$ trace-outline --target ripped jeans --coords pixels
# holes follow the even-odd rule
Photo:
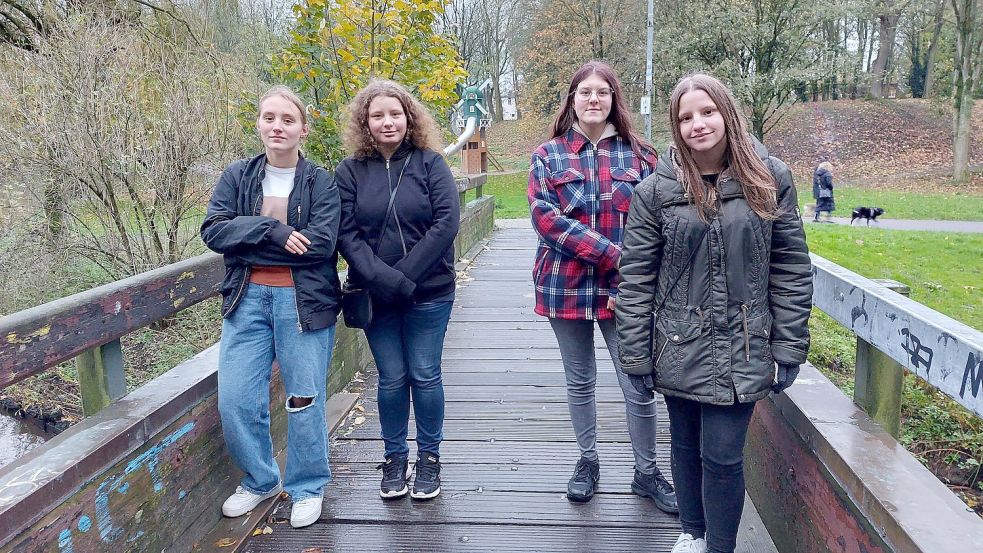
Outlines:
[[[325,418],[326,384],[335,333],[335,326],[315,331],[299,332],[294,288],[268,286],[250,283],[237,307],[223,323],[218,376],[218,404],[226,445],[235,464],[245,473],[240,485],[252,493],[263,494],[273,489],[280,480],[279,469],[274,459],[270,430],[269,391],[274,357],[279,361],[281,378],[286,391],[288,431],[284,489],[296,501],[319,496],[330,478],[327,431]]]

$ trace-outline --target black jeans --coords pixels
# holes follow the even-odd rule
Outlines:
[[[735,550],[737,534],[744,503],[745,483],[743,472],[743,450],[754,403],[723,406],[706,404],[670,396],[665,397],[670,422],[672,467],[682,530],[696,537],[705,537],[708,545],[707,553],[731,553]]]

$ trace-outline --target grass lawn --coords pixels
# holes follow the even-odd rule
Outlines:
[[[490,175],[487,180],[487,184],[483,187],[483,194],[495,196],[495,218],[504,219],[529,218],[529,206],[526,194],[528,185],[528,173],[524,171],[519,173],[499,175]]]
[[[983,330],[983,255],[983,234],[900,231],[838,225],[808,225],[806,231],[811,251],[866,277],[894,279],[911,287],[911,298],[974,328]]]
[[[835,191],[837,208],[833,215],[849,217],[851,210],[857,206],[876,206],[884,208],[886,212],[883,218],[983,221],[983,196],[963,194],[916,194],[898,191],[849,188],[840,188]],[[523,171],[514,174],[490,175],[483,192],[496,196],[496,218],[528,218],[528,202],[526,196],[529,175]],[[800,204],[812,203],[811,186],[807,189],[802,187],[798,192]]]
[[[880,207],[885,208],[885,214],[880,218],[901,219],[983,221],[983,196],[961,192],[916,194],[910,192],[880,189],[869,189],[846,187],[835,188],[834,194],[837,210],[833,212],[833,216],[850,217],[851,211],[857,206]],[[799,204],[813,203],[811,184],[806,187],[798,187]]]

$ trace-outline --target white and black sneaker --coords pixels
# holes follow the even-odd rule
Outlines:
[[[440,492],[440,464],[438,456],[430,453],[424,453],[418,457],[415,468],[416,473],[411,494],[412,498],[418,500],[427,500],[436,497]]]
[[[403,497],[407,494],[409,490],[407,484],[409,474],[408,469],[408,457],[403,455],[393,454],[386,457],[385,462],[379,464],[376,468],[383,470],[383,475],[380,488],[380,496],[384,499],[395,499]]]

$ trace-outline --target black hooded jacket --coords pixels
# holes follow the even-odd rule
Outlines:
[[[419,149],[405,141],[387,161],[377,151],[365,158],[347,157],[336,170],[343,214],[339,238],[339,251],[349,265],[349,278],[352,286],[366,288],[376,298],[392,306],[452,298],[455,290],[454,243],[460,224],[460,199],[452,173],[442,155],[429,149]],[[390,199],[390,185],[395,189],[401,174],[402,178],[395,196],[393,215],[383,222]]]
[[[287,225],[274,218],[260,215],[263,199],[262,181],[265,175],[266,155],[262,154],[253,158],[236,161],[223,172],[209,202],[206,217],[200,230],[203,241],[210,249],[224,255],[226,274],[221,289],[223,296],[222,316],[227,317],[236,307],[249,281],[249,273],[253,265],[290,266],[295,289],[301,331],[319,330],[334,325],[340,310],[340,286],[337,271],[337,254],[336,247],[341,210],[338,189],[331,173],[301,157],[296,168],[293,188],[288,199]],[[301,231],[311,242],[306,253],[299,255],[287,252],[284,246],[293,230]]]

